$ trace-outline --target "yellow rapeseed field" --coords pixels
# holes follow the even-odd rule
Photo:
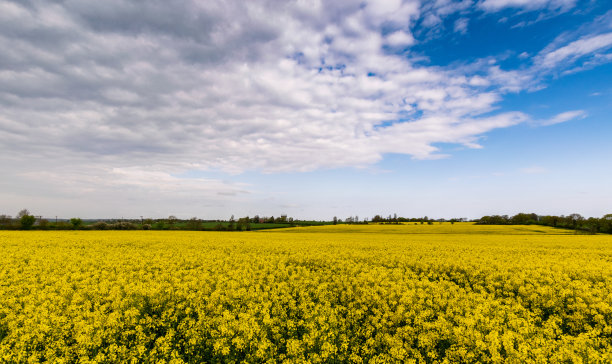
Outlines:
[[[534,226],[477,226],[467,223],[427,225],[340,225],[258,232],[65,231],[61,232],[0,232],[0,362],[173,362],[251,362],[404,362],[443,363],[466,362],[520,363],[529,362],[612,362],[612,235],[575,235],[570,231]]]

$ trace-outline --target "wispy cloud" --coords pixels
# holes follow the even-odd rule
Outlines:
[[[525,90],[536,91],[546,87],[546,85],[551,79],[572,73],[581,72],[612,61],[612,14],[612,10],[588,23],[584,24],[575,30],[564,32],[533,56],[525,52],[520,53],[517,58],[523,61],[523,66],[519,68],[506,70],[501,68],[495,60],[489,60],[488,73],[487,79],[499,85],[501,91],[510,92],[517,92]],[[481,69],[485,69],[486,65],[482,62]]]
[[[465,34],[468,32],[469,19],[465,18],[461,18],[457,20],[456,20],[454,24],[454,31],[458,33]]]
[[[583,110],[572,110],[555,115],[553,118],[546,120],[542,120],[537,124],[544,126],[548,126],[566,122],[568,121],[585,118],[588,114]]]
[[[531,11],[541,9],[546,9],[563,11],[567,11],[576,6],[577,0],[485,0],[480,2],[479,6],[485,10],[494,12],[509,8],[517,8]]]
[[[563,63],[574,63],[578,58],[593,54],[597,51],[603,51],[611,47],[612,47],[612,32],[603,34],[587,36],[581,38],[568,44],[553,50],[547,50],[540,54],[536,59],[536,63],[543,68],[554,68]]]
[[[526,174],[541,174],[546,173],[549,171],[545,168],[540,166],[532,166],[528,167],[522,168],[518,171],[521,173]]]
[[[197,178],[186,178],[178,177],[166,172],[157,170],[140,168],[115,168],[108,170],[98,168],[94,166],[83,168],[84,172],[74,168],[63,168],[57,171],[31,171],[19,174],[22,178],[37,181],[45,181],[45,185],[54,185],[75,196],[83,196],[95,191],[105,190],[109,192],[130,191],[129,193],[136,191],[140,194],[172,194],[172,196],[183,195],[194,199],[213,198],[216,194],[221,193],[229,195],[248,194],[250,186],[233,183],[217,179]]]

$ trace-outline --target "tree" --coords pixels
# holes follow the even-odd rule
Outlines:
[[[600,231],[606,233],[608,233],[612,234],[612,214],[606,214],[600,219],[601,223]]]
[[[201,220],[200,221],[197,217],[193,217],[187,222],[186,227],[189,230],[200,230],[202,229],[202,225]]]
[[[338,221],[338,219],[335,215],[333,218],[333,225],[337,225]]]
[[[0,228],[6,229],[11,228],[13,228],[13,220],[11,216],[10,215],[6,215],[2,214],[4,215],[0,215]]]
[[[17,218],[20,219],[24,216],[29,215],[30,215],[30,213],[27,209],[23,209],[17,214]]]
[[[21,216],[20,221],[20,226],[22,230],[27,230],[31,229],[34,224],[36,220],[35,216],[27,214],[25,214]]]
[[[161,219],[157,221],[153,224],[153,229],[158,230],[162,230],[166,229],[163,219],[162,221]]]
[[[39,222],[39,228],[43,230],[47,230],[49,227],[49,221],[46,219],[40,219]]]
[[[247,215],[247,217],[240,218],[237,220],[236,229],[237,230],[241,231],[244,230],[249,231],[251,230],[250,225],[250,219]]]
[[[595,234],[600,231],[601,226],[600,226],[603,221],[603,218],[602,220],[595,218],[591,217],[586,220],[586,224],[585,229],[591,234]]]
[[[494,215],[490,216],[484,216],[479,220],[478,220],[477,224],[486,225],[507,225],[509,220],[508,216],[506,215]]]
[[[519,213],[510,218],[510,219],[509,223],[515,225],[525,225],[534,224],[538,222],[538,216],[534,213],[529,214],[525,213]]]
[[[574,213],[569,216],[570,220],[571,226],[573,229],[577,229],[580,225],[581,223],[584,219],[581,215],[577,213]]]
[[[91,225],[92,229],[97,230],[106,230],[110,228],[109,224],[103,221],[99,221]]]
[[[557,216],[544,216],[539,220],[542,225],[555,227],[558,225],[559,217]]]
[[[71,217],[70,222],[72,225],[73,229],[79,229],[82,225],[83,223],[81,219],[79,218],[72,218]]]
[[[229,231],[233,231],[235,228],[235,221],[234,214],[233,216],[232,214],[227,227]]]

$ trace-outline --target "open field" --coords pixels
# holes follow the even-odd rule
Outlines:
[[[392,234],[457,234],[480,235],[566,235],[576,234],[575,230],[559,229],[545,226],[535,225],[476,225],[470,222],[459,222],[455,223],[445,222],[442,223],[436,222],[431,225],[411,222],[407,223],[391,224],[372,224],[368,225],[350,224],[343,224],[332,226],[316,226],[304,228],[292,229],[279,229],[275,232],[285,232],[293,234],[298,232],[313,233],[339,233],[344,234],[348,233],[385,235]]]
[[[612,362],[612,235],[576,235],[571,231],[535,226],[477,226],[467,223],[428,225],[344,225],[297,228],[257,232],[82,231],[34,232],[0,231],[0,362],[113,362],[126,361],[195,362],[405,362]]]

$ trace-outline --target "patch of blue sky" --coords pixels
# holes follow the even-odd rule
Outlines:
[[[331,65],[327,64],[319,67],[318,70],[319,73],[326,71],[333,71],[338,70],[342,72],[346,69],[346,64],[339,64]]]
[[[606,114],[610,112],[609,107],[612,95],[612,64],[605,64],[586,72],[576,73],[542,81],[544,87],[535,91],[524,91],[517,93],[507,93],[498,105],[503,109],[521,111],[527,113],[536,119],[543,119],[552,117],[557,113],[569,110],[585,110],[589,115],[594,116],[602,112]]]
[[[605,13],[605,8],[599,6],[580,11],[564,13],[538,21],[538,12],[529,12],[511,16],[517,11],[508,9],[500,13],[473,15],[468,18],[468,31],[464,34],[453,31],[453,24],[465,15],[455,14],[447,17],[440,26],[443,30],[434,35],[426,33],[432,29],[426,26],[424,30],[416,29],[416,37],[418,41],[410,50],[424,54],[431,65],[445,66],[462,62],[472,62],[482,58],[495,57],[503,67],[513,69],[529,63],[530,59],[556,39],[563,32],[574,31]],[[528,57],[516,57],[522,54]]]

